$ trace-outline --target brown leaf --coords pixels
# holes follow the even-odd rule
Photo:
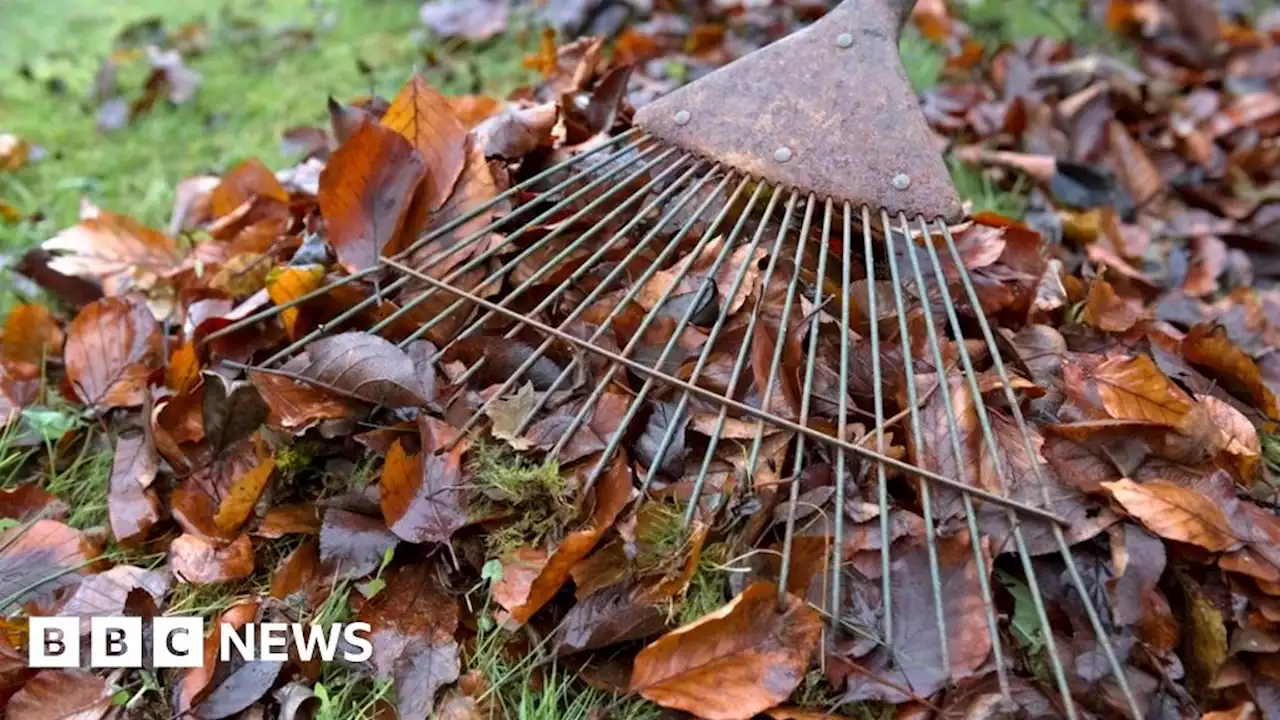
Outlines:
[[[1221,452],[1230,457],[1229,467],[1234,466],[1237,478],[1246,484],[1252,484],[1256,468],[1260,457],[1261,447],[1256,428],[1243,414],[1229,403],[1209,395],[1201,395],[1196,397],[1204,411],[1209,423],[1219,434]]]
[[[1202,323],[1192,327],[1181,343],[1183,354],[1188,361],[1220,383],[1234,395],[1251,402],[1271,420],[1280,420],[1280,407],[1277,403],[1276,397],[1265,381],[1256,363],[1232,341],[1223,325]]]
[[[171,589],[172,579],[166,572],[145,570],[129,565],[118,565],[104,572],[84,577],[58,609],[58,615],[66,617],[81,617],[82,632],[87,635],[91,630],[91,618],[103,616],[116,616],[124,614],[130,593],[136,589],[142,589],[158,603]]]
[[[104,680],[88,672],[78,670],[44,670],[31,679],[8,701],[8,715],[15,720],[96,720],[104,716],[111,705],[111,689]]]
[[[179,395],[190,394],[200,382],[201,365],[195,342],[187,341],[177,346],[173,351],[165,371],[165,385]]]
[[[78,578],[74,571],[88,564],[97,554],[97,550],[83,533],[57,521],[42,518],[31,525],[11,528],[0,536],[0,598],[10,600],[14,606],[19,606],[31,599],[45,597],[56,589],[76,582]]]
[[[289,203],[289,194],[276,178],[275,174],[256,158],[251,158],[242,162],[226,174],[210,194],[211,207],[214,218],[221,218],[232,213],[245,203],[256,198],[273,201],[282,204]]]
[[[274,427],[296,434],[300,434],[320,422],[330,420],[354,419],[364,412],[360,406],[348,399],[313,385],[278,374],[259,371],[249,371],[249,377],[269,409],[270,413],[267,422]]]
[[[42,249],[56,254],[48,263],[49,269],[60,274],[98,282],[106,295],[121,295],[134,288],[148,289],[158,276],[171,272],[178,267],[179,260],[175,243],[167,235],[142,225],[130,218],[99,210],[95,216],[88,217],[42,244]]]
[[[260,522],[257,529],[253,534],[268,538],[277,538],[293,534],[318,534],[322,525],[322,509],[311,502],[301,504],[279,506],[272,508]]]
[[[415,74],[402,88],[381,120],[382,126],[395,131],[409,141],[425,161],[427,172],[427,210],[432,213],[439,209],[451,195],[466,162],[466,147],[467,129],[458,118],[448,101],[428,85],[420,75]]]
[[[155,491],[149,487],[156,477],[158,461],[154,446],[145,434],[134,434],[129,436],[122,436],[117,443],[111,471],[107,501],[109,517],[112,532],[117,541],[124,544],[145,538],[151,529],[162,517],[160,503]]]
[[[802,681],[822,635],[821,616],[800,599],[788,594],[784,611],[778,608],[777,587],[769,583],[754,583],[724,607],[692,623],[671,632],[644,648],[636,657],[629,690],[665,707],[683,710],[711,720],[745,720],[787,699]]]
[[[255,599],[236,603],[221,613],[214,624],[211,634],[205,638],[203,649],[203,664],[199,667],[189,669],[183,672],[178,682],[173,685],[171,696],[171,707],[175,715],[187,715],[192,707],[206,696],[217,669],[222,633],[229,629],[238,630],[248,623],[257,619],[259,604]]]
[[[1125,187],[1133,201],[1139,206],[1145,205],[1161,192],[1164,185],[1158,168],[1148,155],[1144,147],[1130,135],[1119,121],[1113,119],[1108,128],[1109,156],[1113,161],[1121,182]]]
[[[1211,236],[1200,236],[1191,239],[1195,251],[1191,265],[1183,282],[1182,290],[1189,295],[1199,297],[1215,293],[1218,288],[1217,278],[1226,268],[1228,246],[1221,239]]]
[[[183,581],[199,585],[224,583],[245,578],[252,574],[254,567],[254,558],[252,545],[248,535],[241,535],[228,546],[220,548],[194,535],[182,534],[170,544],[170,563],[175,575]]]
[[[460,442],[449,452],[409,456],[398,439],[387,454],[381,481],[380,503],[389,529],[399,537],[410,542],[448,542],[454,533],[466,524],[469,498],[462,486],[461,460],[467,446]]]
[[[309,539],[288,555],[272,573],[269,593],[271,597],[282,600],[298,592],[306,590],[320,575],[319,545],[317,540]]]
[[[1213,552],[1228,550],[1241,544],[1222,510],[1202,493],[1161,480],[1152,480],[1139,484],[1127,478],[1101,484],[1123,508],[1151,531],[1165,538],[1197,545]]]
[[[533,563],[528,562],[527,555],[523,563],[517,562],[510,556],[503,558],[504,576],[494,587],[494,597],[511,615],[512,619],[519,624],[525,623],[554,596],[561,586],[569,579],[573,566],[588,555],[606,531],[613,525],[621,511],[631,499],[634,491],[629,465],[620,451],[606,472],[598,479],[594,491],[594,508],[587,526],[568,534],[549,557],[544,554]],[[522,564],[528,569],[523,573],[507,572],[509,566],[516,567]],[[588,468],[594,467],[596,461],[592,459],[582,465]]]
[[[1253,720],[1258,717],[1256,706],[1251,702],[1244,702],[1226,710],[1214,711],[1205,713],[1201,715],[1200,720]]]
[[[398,544],[399,539],[387,529],[383,519],[337,508],[332,508],[326,511],[320,534],[320,557],[322,562],[339,580],[363,577],[377,569],[381,563],[385,552]]]
[[[436,233],[464,216],[475,215],[446,233],[438,236],[412,253],[406,264],[432,277],[442,280],[461,264],[486,247],[484,241],[469,243],[453,252],[449,251],[490,224],[495,215],[505,212],[507,208],[503,202],[477,213],[477,209],[496,198],[500,189],[481,150],[473,144],[468,148],[465,167],[447,201],[436,211],[431,214],[429,222],[419,229],[425,235]]]
[[[317,200],[328,230],[329,242],[342,266],[349,272],[375,267],[402,224],[414,192],[426,173],[425,161],[410,142],[394,130],[371,123],[361,126],[350,139],[337,149],[320,175]]]
[[[1124,332],[1132,328],[1143,315],[1142,303],[1139,299],[1119,297],[1111,284],[1099,278],[1094,280],[1090,287],[1082,316],[1083,321],[1100,329],[1110,332]]]
[[[228,535],[234,534],[250,516],[258,499],[268,484],[276,465],[275,458],[268,456],[251,469],[234,478],[226,494],[222,497],[216,514],[213,519],[214,525],[221,534]]]
[[[275,683],[286,662],[282,660],[255,659],[231,664],[232,669],[217,686],[212,689],[194,710],[193,715],[204,720],[220,720],[240,713],[266,695]]]
[[[1107,413],[1116,420],[1137,420],[1159,423],[1175,428],[1192,409],[1192,399],[1163,374],[1147,354],[1124,358],[1112,358],[1098,366],[1093,376],[1097,383],[1098,390]]]
[[[86,306],[68,326],[64,357],[68,380],[82,401],[89,405],[101,408],[128,407],[140,405],[145,399],[148,375],[158,352],[161,339],[159,329],[143,298],[137,294],[124,297],[108,297]]]
[[[1125,626],[1137,624],[1152,607],[1151,597],[1155,592],[1166,563],[1165,545],[1158,539],[1129,523],[1121,523],[1110,530],[1112,568],[1116,576],[1105,584],[1112,609],[1112,616],[1117,624]]]
[[[412,360],[404,351],[382,337],[364,332],[348,332],[327,337],[307,345],[303,354],[285,366],[285,370],[317,383],[324,389],[367,402],[395,407],[420,407],[426,404],[425,395]]]
[[[460,96],[451,96],[445,99],[460,122],[468,129],[473,128],[488,118],[502,111],[505,105],[504,101],[487,95],[462,95]]]
[[[41,517],[57,520],[64,518],[70,509],[65,502],[42,488],[36,482],[31,482],[0,490],[0,518],[9,518],[24,522]]]
[[[40,305],[24,304],[14,308],[8,316],[0,333],[0,360],[11,374],[24,377],[39,377],[45,358],[56,356],[62,352],[64,335],[58,323],[46,307]]]

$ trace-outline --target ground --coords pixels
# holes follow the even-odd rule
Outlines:
[[[447,93],[482,91],[499,96],[527,79],[520,60],[536,41],[536,31],[528,28],[477,47],[461,48],[434,41],[419,27],[417,0],[330,0],[322,4],[298,0],[165,2],[159,0],[107,3],[78,0],[0,0],[7,31],[0,45],[0,133],[12,133],[41,147],[48,155],[19,172],[0,174],[0,197],[27,220],[0,223],[0,258],[19,253],[73,223],[82,197],[153,226],[164,226],[171,209],[175,183],[194,174],[220,174],[243,158],[258,156],[271,166],[284,167],[291,159],[281,153],[280,138],[286,128],[326,122],[326,96],[343,98],[372,93],[391,96],[414,69]],[[204,76],[194,101],[180,106],[161,105],[128,127],[106,135],[95,130],[95,106],[88,101],[97,68],[123,29],[158,16],[165,32],[202,27],[208,48],[189,64]],[[469,663],[501,688],[511,717],[527,718],[583,718],[608,699],[583,691],[562,671],[545,674],[538,691],[520,678],[531,669],[482,650]],[[1066,36],[1092,32],[1073,3],[1054,3],[1052,12],[1022,4],[985,0],[970,7],[969,20],[983,36],[1004,39],[1040,35]],[[74,508],[69,524],[85,528],[103,522],[109,459],[90,442],[77,462],[49,462],[44,485]],[[365,716],[389,687],[326,673],[321,718]],[[944,52],[910,28],[902,46],[908,73],[918,87],[928,86],[944,69]],[[994,189],[974,172],[954,165],[960,191],[977,206],[1017,215],[1022,199]],[[183,612],[215,613],[246,588],[222,588],[182,595],[174,607]],[[0,486],[11,482],[23,455],[0,437]],[[127,94],[136,95],[142,86],[145,62],[126,62],[119,81]],[[613,717],[657,717],[656,706],[627,700]],[[53,412],[48,422],[84,422]]]

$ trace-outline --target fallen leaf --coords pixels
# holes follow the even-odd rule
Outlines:
[[[494,398],[484,412],[494,424],[488,429],[496,439],[502,440],[516,450],[527,450],[534,445],[530,440],[517,436],[516,432],[537,406],[538,399],[533,390],[533,383],[527,382],[514,394],[507,397]]]
[[[320,560],[339,579],[351,579],[365,576],[378,568],[386,552],[398,544],[399,538],[388,530],[383,519],[337,508],[331,508],[326,511],[320,534]]]
[[[142,589],[157,602],[161,601],[172,587],[172,578],[164,571],[150,571],[127,565],[119,565],[100,573],[84,577],[76,586],[58,609],[58,616],[81,618],[82,634],[90,634],[93,617],[124,615],[131,590]]]
[[[48,309],[42,305],[24,304],[13,308],[0,331],[0,358],[10,374],[26,377],[39,377],[45,359],[61,354],[64,340],[63,331]]]
[[[425,161],[427,190],[427,210],[432,213],[439,209],[452,194],[466,162],[467,129],[458,118],[448,101],[428,85],[420,75],[415,74],[402,88],[381,120],[382,125],[397,132],[411,143]]]
[[[321,575],[318,540],[309,539],[298,547],[286,557],[272,573],[269,593],[271,597],[283,600],[298,592],[304,592]]]
[[[105,715],[111,705],[111,689],[104,680],[89,672],[78,670],[44,670],[26,682],[22,688],[8,700],[8,715],[15,720],[97,720]]]
[[[1274,393],[1266,383],[1256,363],[1230,339],[1225,328],[1219,324],[1199,324],[1191,328],[1180,345],[1187,360],[1219,382],[1234,395],[1250,401],[1271,420],[1280,420],[1280,409]]]
[[[131,218],[99,210],[95,216],[85,218],[78,224],[66,229],[42,244],[42,249],[55,254],[48,262],[49,269],[63,275],[81,278],[99,283],[106,295],[121,295],[134,288],[149,289],[157,277],[176,270],[180,261],[174,241],[165,234],[142,225]]]
[[[823,632],[820,615],[795,596],[787,595],[785,609],[779,609],[777,587],[770,583],[754,583],[724,607],[692,623],[671,632],[641,650],[635,661],[629,689],[654,702],[713,720],[745,720],[786,700],[802,681]]]
[[[202,720],[219,720],[236,714],[246,709],[268,693],[283,669],[285,661],[256,659],[240,663],[195,707],[193,715]]]
[[[661,471],[678,476],[683,470],[685,457],[687,453],[685,432],[688,422],[688,414],[684,411],[677,413],[678,404],[674,402],[662,402],[654,405],[642,433],[635,443],[636,459],[646,467],[656,464]],[[671,437],[662,455],[657,455],[662,448],[662,440],[669,432]]]
[[[449,452],[410,456],[405,452],[401,443],[397,440],[388,452],[382,475],[380,500],[387,527],[399,537],[410,542],[448,542],[454,533],[466,524],[469,500],[463,485],[461,460],[467,446],[460,442]]]
[[[483,158],[500,158],[512,160],[523,157],[541,147],[552,145],[552,133],[558,117],[558,108],[554,102],[526,108],[509,107],[502,112],[486,119],[473,130],[473,145]]]
[[[413,251],[407,259],[408,265],[434,278],[445,279],[461,264],[486,247],[484,242],[466,242],[490,225],[495,216],[510,209],[505,203],[493,202],[501,190],[482,152],[473,144],[468,148],[464,169],[446,202],[436,211],[431,214],[429,220],[420,230],[423,236],[435,236],[432,240]],[[445,228],[457,223],[465,217],[470,218],[445,232]],[[419,293],[424,290],[411,288],[405,293]],[[479,209],[492,202],[490,207]]]
[[[249,377],[269,409],[268,423],[274,427],[294,433],[299,434],[323,421],[332,420],[355,419],[364,411],[360,406],[348,399],[313,385],[278,374],[260,371],[249,371]]]
[[[304,354],[287,364],[284,369],[296,375],[316,383],[322,388],[359,400],[396,407],[417,407],[426,405],[425,394],[411,358],[394,344],[379,336],[363,332],[348,332],[330,336],[313,342],[304,348]]]
[[[1105,361],[1092,373],[1106,410],[1110,416],[1118,420],[1141,420],[1176,427],[1192,409],[1192,399],[1163,374],[1148,355],[1140,355],[1126,358],[1115,358]]]
[[[110,477],[107,498],[108,512],[112,533],[118,542],[125,544],[145,538],[153,526],[162,519],[160,502],[154,490],[149,487],[156,477],[158,470],[158,462],[154,446],[145,434],[138,433],[122,437],[117,442]]]
[[[134,294],[124,297],[109,297],[95,302],[82,309],[68,327],[64,356],[68,381],[84,403],[100,408],[129,407],[140,405],[145,399],[148,374],[159,350],[160,331],[144,299],[139,295]]]
[[[260,496],[267,486],[276,467],[275,458],[268,456],[252,469],[234,478],[227,493],[221,498],[217,512],[212,520],[215,526],[223,535],[232,535],[249,518]]]
[[[342,266],[351,273],[374,267],[400,228],[416,188],[427,172],[425,161],[410,142],[395,130],[367,122],[335,151],[320,175],[318,203],[328,229],[329,242]]]
[[[285,266],[272,269],[266,277],[265,288],[272,302],[278,306],[285,305],[319,289],[325,278],[324,266],[318,265]],[[283,309],[280,313],[280,320],[289,338],[295,340],[302,336],[299,326],[299,320],[303,309],[295,306]]]
[[[0,535],[0,600],[5,601],[5,606],[19,606],[32,599],[46,597],[55,590],[78,581],[76,571],[88,565],[97,555],[96,549],[82,532],[55,520],[41,519],[31,525],[14,527]]]
[[[42,488],[37,483],[32,482],[0,490],[0,518],[8,518],[24,522],[42,517],[55,520],[63,519],[70,510],[66,503]]]
[[[276,178],[275,174],[257,158],[251,158],[242,162],[222,177],[220,184],[212,190],[209,200],[214,218],[221,218],[235,211],[243,204],[255,199],[268,200],[287,205],[289,198],[288,193]]]
[[[252,545],[248,535],[241,535],[227,547],[218,547],[203,539],[189,534],[183,534],[171,542],[170,549],[170,563],[175,575],[185,582],[200,585],[219,584],[250,577],[254,568],[254,558]]]
[[[1087,323],[1107,332],[1124,332],[1132,328],[1143,315],[1142,303],[1138,299],[1121,297],[1117,295],[1112,285],[1104,280],[1096,278],[1091,285],[1085,304],[1082,320]]]
[[[1197,545],[1213,552],[1219,552],[1239,546],[1241,540],[1235,536],[1230,523],[1221,509],[1201,493],[1161,480],[1148,480],[1140,485],[1127,478],[1101,484],[1124,509],[1151,531],[1165,538]]]
[[[509,11],[507,4],[499,0],[431,0],[422,5],[420,12],[421,22],[433,33],[443,38],[456,37],[476,42],[487,40],[506,31]]]
[[[321,508],[312,503],[297,504],[273,507],[260,522],[253,534],[268,538],[277,538],[292,534],[318,534],[321,528],[323,512]]]

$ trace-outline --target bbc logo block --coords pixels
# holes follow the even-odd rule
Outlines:
[[[107,668],[143,668],[145,636],[142,617],[93,617],[88,635],[88,657],[90,667]],[[30,635],[28,663],[31,668],[81,668],[84,647],[80,621],[77,617],[37,617],[29,618]],[[151,621],[152,639],[150,660],[153,667],[191,668],[203,665],[204,624],[200,617],[158,617]]]

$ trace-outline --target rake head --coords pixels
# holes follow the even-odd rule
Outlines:
[[[1077,718],[1084,694],[1093,712],[1140,717],[1139,707],[1070,547],[1094,526],[1044,478],[1039,443],[1024,417],[1026,381],[989,318],[959,239],[960,204],[897,57],[895,41],[909,2],[846,1],[819,23],[653,103],[636,114],[638,126],[523,181],[380,263],[381,286],[349,309],[335,314],[253,369],[269,372],[306,363],[306,350],[393,297],[400,304],[367,329],[421,355],[423,345],[443,387],[435,408],[464,436],[491,428],[498,405],[506,415],[500,436],[577,471],[583,503],[622,466],[639,492],[626,514],[658,501],[677,503],[686,534],[732,536],[735,554],[759,553],[773,560],[739,568],[775,581],[782,606],[799,596],[830,621],[822,652],[827,675],[844,684],[845,701],[929,702],[985,677],[997,709]],[[995,582],[997,564],[1021,575],[1045,651],[1049,679],[1032,684]],[[308,306],[370,275],[363,272],[238,321],[223,334]],[[1042,583],[1074,597],[1070,638],[1050,623]],[[1089,652],[1101,692],[1082,686],[1071,666]],[[1058,555],[1048,579],[1040,555]],[[539,607],[525,608],[514,615],[525,622]]]

